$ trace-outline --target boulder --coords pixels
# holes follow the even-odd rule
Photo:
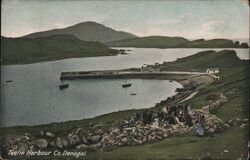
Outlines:
[[[56,147],[56,145],[55,141],[51,141],[50,143],[49,141],[50,146],[55,147]]]
[[[40,133],[41,136],[44,136],[45,135],[44,131],[41,130]]]
[[[64,147],[68,147],[69,143],[70,143],[68,139],[66,138],[62,138],[61,141],[62,146]]]
[[[128,140],[129,139],[125,137],[121,139],[122,142],[126,144],[127,144]]]
[[[85,144],[89,143],[88,142],[86,138],[84,137],[86,136],[82,136],[82,142]]]
[[[80,142],[80,139],[78,135],[70,135],[69,137],[68,135],[69,144],[71,145],[75,145]]]
[[[88,141],[89,141],[93,144],[98,143],[96,142],[100,141],[101,137],[100,135],[96,135],[88,137]]]
[[[56,146],[59,148],[63,148],[62,142],[60,137],[57,137],[56,140]]]
[[[79,134],[82,130],[82,128],[77,128],[75,132],[75,134]]]
[[[90,147],[84,144],[79,144],[81,145],[76,146],[76,150],[77,149],[85,150],[89,148]]]
[[[22,152],[27,152],[29,148],[29,147],[26,143],[22,143],[18,145],[19,151]],[[47,147],[47,146],[46,145],[46,147]]]
[[[56,137],[54,136],[56,135],[50,132],[46,132],[46,136],[54,138],[52,137]]]
[[[35,140],[35,144],[36,144],[38,148],[43,149],[45,149],[48,145],[48,143],[46,139],[42,138],[43,139],[37,139]]]
[[[238,118],[234,118],[230,120],[229,119],[228,124],[231,126],[237,126],[241,124],[240,119]]]
[[[213,134],[215,131],[215,129],[213,128],[209,128],[208,131],[208,133]]]
[[[241,128],[245,128],[246,126],[246,124],[243,124],[239,127]]]

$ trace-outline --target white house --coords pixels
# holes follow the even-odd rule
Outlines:
[[[160,65],[157,63],[154,65],[150,65],[144,64],[141,68],[141,72],[160,72],[160,70],[158,66]]]
[[[219,69],[217,68],[208,68],[206,71],[206,73],[211,74],[215,74],[219,73]]]

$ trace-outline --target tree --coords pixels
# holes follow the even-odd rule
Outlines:
[[[249,48],[248,44],[246,43],[241,43],[240,48]]]
[[[235,48],[239,48],[240,46],[240,45],[239,41],[236,41],[234,45]]]

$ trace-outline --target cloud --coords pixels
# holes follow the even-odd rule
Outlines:
[[[226,30],[227,26],[225,22],[221,21],[211,21],[206,23],[201,25],[201,29],[205,32],[213,33],[224,32]]]

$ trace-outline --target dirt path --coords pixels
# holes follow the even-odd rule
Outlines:
[[[179,102],[181,103],[194,97],[198,92],[198,90],[192,93],[187,97],[181,101]]]

